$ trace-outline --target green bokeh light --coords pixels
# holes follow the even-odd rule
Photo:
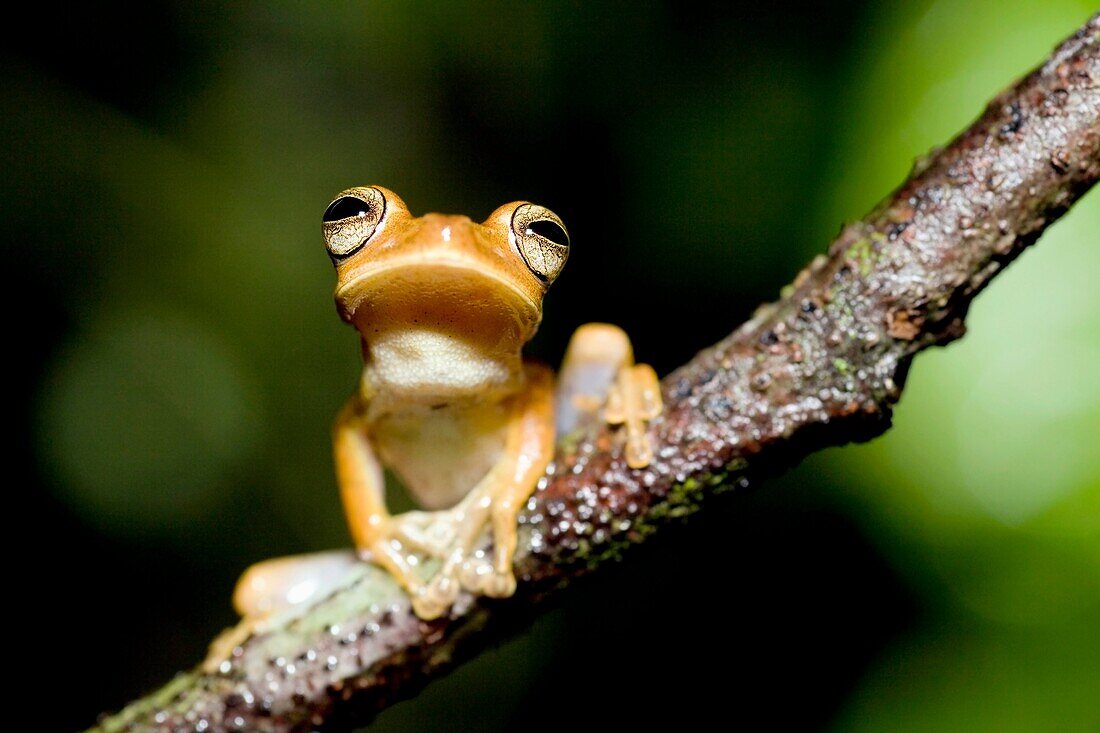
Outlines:
[[[264,434],[259,392],[239,358],[209,330],[180,313],[135,310],[102,317],[91,324],[81,340],[63,354],[46,384],[39,438],[42,453],[59,474],[57,484],[69,503],[88,521],[116,534],[146,537],[187,531],[187,522],[214,520],[216,509],[235,475]]]
[[[980,296],[968,316],[968,336],[945,350],[922,355],[915,364],[891,431],[873,444],[832,454],[823,462],[852,481],[865,525],[922,593],[930,618],[872,671],[837,722],[837,730],[1091,730],[1096,726],[1095,683],[1100,677],[1099,638],[1091,622],[1100,610],[1097,551],[1100,540],[1100,450],[1100,383],[1096,380],[1100,327],[1100,294],[1091,283],[1100,268],[1100,200],[1094,192]],[[1059,31],[1096,10],[1087,3],[1067,0],[1053,2],[938,0],[919,13],[898,5],[883,23],[905,28],[898,36],[865,39],[863,73],[855,75],[837,171],[860,171],[861,175],[840,176],[826,218],[853,217],[903,175],[903,161],[950,137],[974,112],[973,100],[990,97],[1009,78],[1024,71],[1023,59],[1039,58]],[[975,25],[996,25],[996,32],[974,34]]]

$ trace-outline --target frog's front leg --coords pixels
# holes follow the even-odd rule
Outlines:
[[[492,487],[493,572],[481,577],[480,589],[488,595],[499,597],[511,596],[517,586],[512,569],[517,540],[518,514],[552,459],[555,445],[555,433],[552,373],[545,366],[530,364],[526,366],[527,388],[521,399],[521,406],[509,431],[506,452],[506,469]]]
[[[652,461],[652,449],[646,434],[647,423],[661,414],[662,404],[659,382],[653,368],[646,364],[635,364],[630,340],[623,330],[610,324],[590,323],[579,327],[572,337],[561,367],[556,398],[558,434],[564,434],[578,427],[584,415],[594,413],[603,405],[605,421],[613,425],[623,425],[626,435],[626,458],[631,468],[643,468]]]
[[[545,366],[527,364],[525,368],[525,385],[523,391],[509,400],[510,415],[503,453],[498,461],[472,491],[451,511],[455,539],[441,569],[414,604],[418,614],[427,619],[440,615],[453,599],[456,581],[472,592],[497,597],[508,597],[515,591],[516,583],[512,567],[517,541],[517,515],[554,455],[553,377]],[[491,528],[493,548],[490,561],[475,556],[474,550],[487,525]]]
[[[423,549],[407,536],[400,523],[390,515],[385,505],[385,484],[381,466],[370,443],[360,399],[354,396],[337,417],[333,430],[334,451],[338,484],[356,549],[360,557],[367,554],[415,598],[424,592],[424,584],[409,559],[413,552]],[[271,619],[332,591],[346,578],[356,562],[355,554],[346,550],[271,559],[251,566],[239,579],[234,595],[234,606],[243,618],[239,625],[215,641],[207,658],[206,667],[218,664],[236,644],[251,634],[264,630]]]
[[[239,578],[233,597],[234,607],[243,618],[251,623],[249,630],[261,629],[266,619],[287,609],[324,595],[339,586],[361,556],[367,553],[413,595],[422,590],[423,584],[408,558],[412,552],[420,551],[433,554],[407,531],[414,524],[391,516],[385,506],[383,472],[370,443],[359,399],[353,397],[338,416],[333,429],[334,449],[338,483],[357,553],[345,550],[273,558],[253,565]]]
[[[362,554],[369,553],[372,560],[387,570],[414,598],[423,591],[423,584],[409,559],[411,551],[420,548],[408,547],[409,541],[385,506],[385,487],[382,467],[370,442],[359,398],[354,396],[336,419],[333,433],[334,451],[337,479],[346,516],[355,547]]]

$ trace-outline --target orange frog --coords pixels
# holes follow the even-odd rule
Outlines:
[[[517,515],[552,458],[556,436],[575,428],[583,413],[603,409],[603,420],[624,426],[626,459],[631,467],[645,467],[652,458],[644,427],[662,410],[658,381],[649,365],[634,365],[631,342],[620,328],[604,324],[586,324],[572,336],[557,383],[547,367],[523,359],[521,349],[540,325],[543,296],[568,260],[570,241],[564,224],[554,212],[532,203],[510,203],[499,208],[480,224],[464,216],[432,214],[414,218],[400,197],[378,185],[345,190],[328,207],[323,218],[323,237],[337,273],[335,299],[340,316],[360,333],[364,366],[359,388],[338,415],[333,432],[337,480],[356,550],[275,559],[253,566],[242,576],[233,600],[239,612],[255,621],[331,589],[356,561],[371,561],[385,568],[410,595],[414,611],[426,620],[446,613],[461,590],[500,598],[513,594],[516,584],[511,565],[517,541]],[[393,471],[424,510],[391,515],[385,503],[384,466]],[[487,532],[492,540],[491,554],[479,551]]]

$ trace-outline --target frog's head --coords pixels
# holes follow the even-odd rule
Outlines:
[[[376,361],[383,356],[374,347],[383,348],[388,365],[419,369],[491,361],[498,363],[517,361],[521,346],[534,335],[540,321],[544,293],[563,267],[569,252],[569,239],[562,220],[550,210],[527,202],[514,202],[498,208],[481,224],[462,216],[431,214],[413,218],[403,201],[388,189],[373,186],[348,189],[337,196],[324,213],[323,230],[326,246],[337,270],[336,305],[342,318],[356,327]]]

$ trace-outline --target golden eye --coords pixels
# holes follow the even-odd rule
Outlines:
[[[346,258],[362,249],[373,235],[384,216],[386,207],[385,197],[378,189],[371,187],[352,188],[341,193],[327,208],[322,218],[322,230],[328,252],[334,263]]]
[[[547,283],[552,282],[561,271],[568,257],[570,244],[567,230],[559,217],[548,209],[534,204],[526,203],[517,207],[512,218],[512,232],[519,251],[529,269],[540,279]]]

